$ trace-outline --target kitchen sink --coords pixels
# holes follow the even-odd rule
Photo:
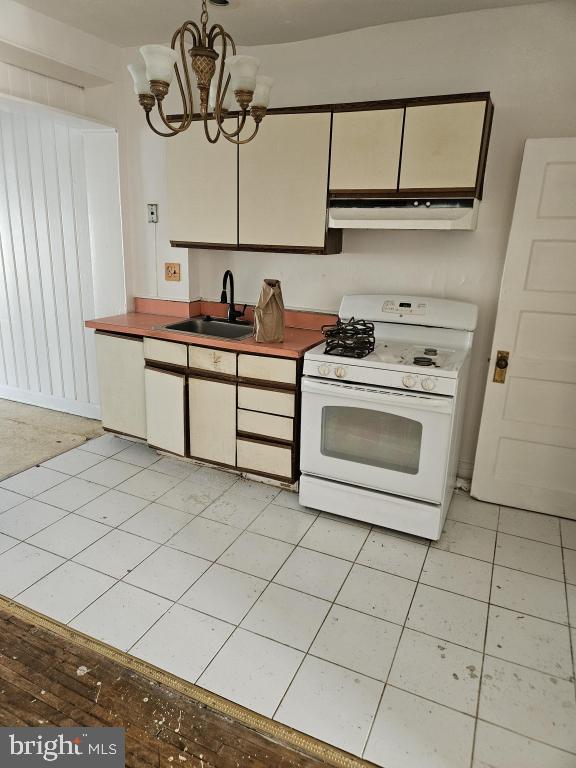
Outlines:
[[[253,335],[253,325],[238,322],[234,323],[230,323],[225,320],[220,320],[207,317],[203,318],[199,317],[161,326],[165,330],[170,330],[197,335],[207,336],[230,339],[242,339],[247,338]]]

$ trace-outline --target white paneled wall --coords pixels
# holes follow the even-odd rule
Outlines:
[[[85,110],[85,92],[83,88],[32,72],[0,61],[0,92],[27,99],[71,112],[82,114]]]
[[[0,110],[0,395],[97,418],[99,412],[93,332],[84,328],[84,321],[95,316],[93,277],[94,257],[92,253],[83,131],[69,126],[62,122]],[[122,266],[122,253],[120,248],[120,271]]]

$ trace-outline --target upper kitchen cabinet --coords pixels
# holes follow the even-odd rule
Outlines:
[[[405,194],[427,191],[435,193],[468,194],[480,197],[492,110],[489,98],[474,99],[449,103],[423,104],[406,107],[399,188],[400,192]]]
[[[362,191],[394,192],[397,188],[404,114],[404,109],[396,108],[355,111],[335,111],[333,119],[331,161],[330,172],[330,189],[332,193]]]
[[[221,137],[217,144],[210,144],[206,139],[202,120],[193,123],[184,133],[169,140],[167,150],[170,227],[169,234],[172,245],[200,246],[209,244],[235,247],[237,243],[237,211],[238,197],[237,174],[237,147]]]
[[[339,233],[327,231],[327,199],[330,147],[331,114],[329,110],[312,112],[272,113],[267,116],[257,137],[253,142],[240,147],[239,158],[239,248],[245,250],[262,250],[320,252],[340,251]]]

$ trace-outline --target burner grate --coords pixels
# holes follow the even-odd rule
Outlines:
[[[363,358],[375,350],[374,325],[363,320],[356,320],[352,317],[348,322],[342,322],[339,318],[335,325],[321,327],[326,340],[325,354],[342,356],[346,357]]]

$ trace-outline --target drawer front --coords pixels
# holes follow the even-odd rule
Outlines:
[[[144,356],[146,360],[180,366],[186,367],[188,363],[187,349],[186,345],[152,338],[144,338]]]
[[[237,416],[237,425],[238,431],[253,435],[257,435],[283,441],[292,441],[294,437],[294,422],[292,418],[267,414],[253,411],[238,409]]]
[[[292,452],[290,448],[252,441],[244,440],[240,438],[237,441],[237,464],[240,469],[249,470],[274,476],[292,478]]]
[[[193,346],[189,346],[188,351],[188,364],[189,368],[236,376],[236,353],[205,347]]]
[[[296,384],[296,360],[282,359],[255,355],[239,354],[238,359],[238,374],[240,377],[253,379],[291,384]]]
[[[289,417],[294,417],[295,413],[295,394],[291,392],[282,392],[239,385],[238,390],[238,408]]]

